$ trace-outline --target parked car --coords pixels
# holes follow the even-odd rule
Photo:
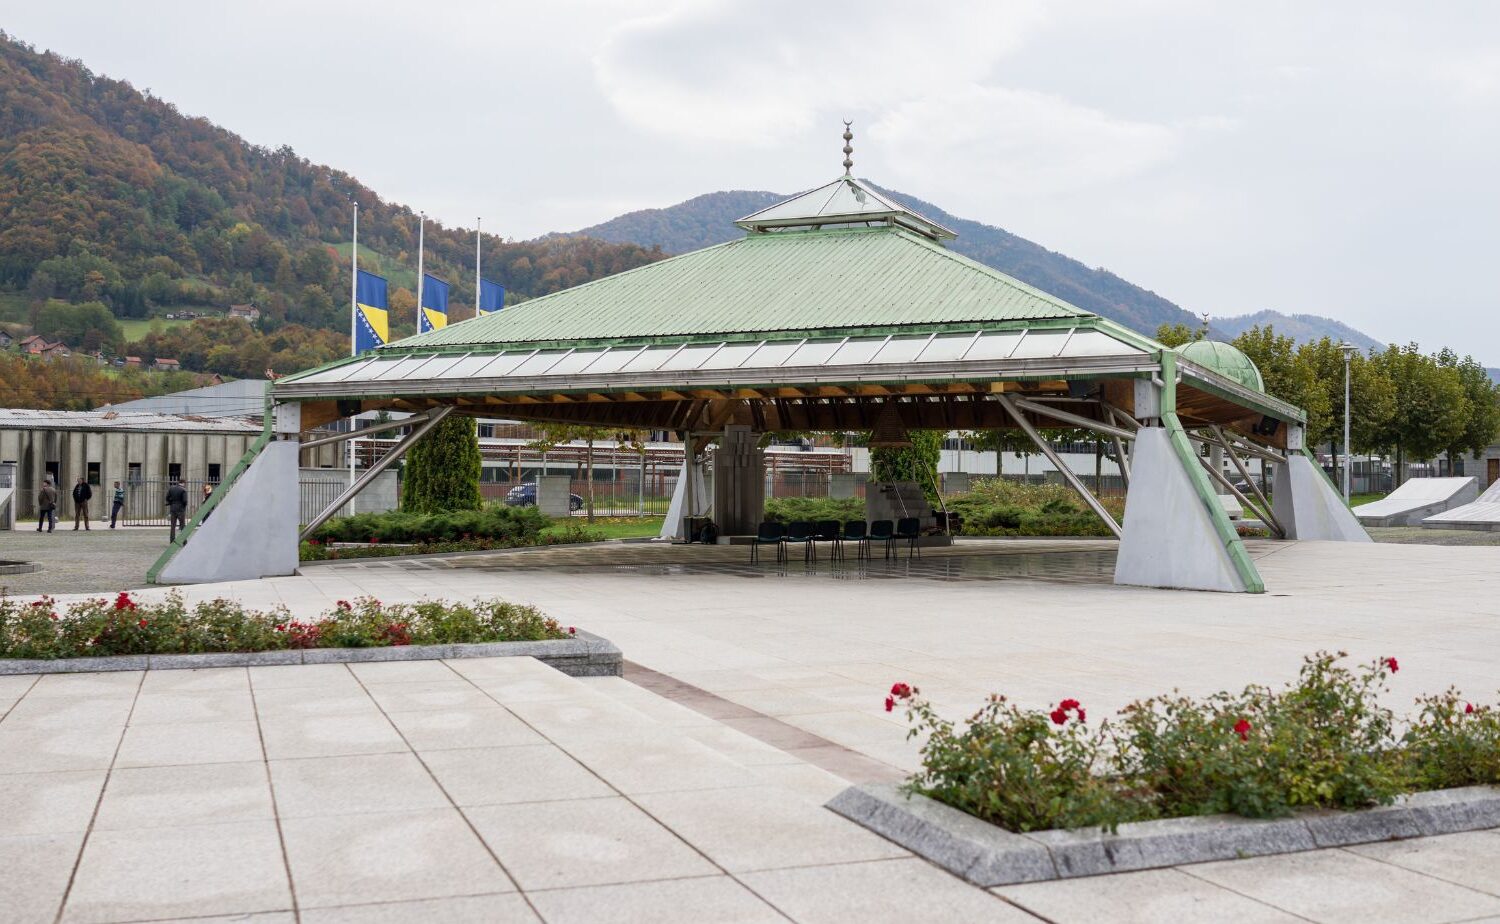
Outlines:
[[[513,487],[507,492],[504,503],[508,506],[532,506],[536,504],[536,482],[526,482]],[[576,494],[569,494],[569,511],[579,511],[584,505],[583,498]]]

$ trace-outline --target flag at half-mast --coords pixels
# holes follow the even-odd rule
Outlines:
[[[480,295],[478,307],[478,314],[482,315],[499,311],[504,307],[505,297],[505,287],[500,284],[480,279]]]
[[[382,277],[360,270],[356,282],[356,314],[354,330],[354,351],[356,355],[383,345],[389,341],[389,319],[387,297],[387,281]]]
[[[444,328],[447,323],[449,285],[429,274],[424,274],[422,289],[422,305],[419,312],[419,333],[426,333]]]

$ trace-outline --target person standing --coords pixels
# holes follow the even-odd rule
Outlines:
[[[110,519],[110,528],[115,529],[117,519],[125,505],[125,493],[120,482],[115,480],[114,485]]]
[[[214,485],[206,481],[202,487],[202,497],[200,505],[200,510],[206,506],[214,490]],[[208,519],[208,514],[204,513],[200,520],[200,524]]]
[[[179,477],[172,482],[165,495],[165,504],[168,508],[170,525],[169,543],[174,542],[177,530],[185,525],[185,514],[188,502],[188,497]]]
[[[75,509],[74,531],[78,530],[80,518],[86,531],[90,531],[89,512],[89,503],[92,497],[91,487],[83,476],[80,476],[72,490],[71,494]]]
[[[38,492],[38,524],[37,531],[41,531],[44,522],[49,524],[47,532],[55,531],[56,519],[57,491],[49,478],[44,480]]]

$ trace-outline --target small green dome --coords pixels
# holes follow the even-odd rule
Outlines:
[[[1265,392],[1262,375],[1252,360],[1240,350],[1232,345],[1221,341],[1199,340],[1180,347],[1178,351],[1181,356],[1191,362],[1209,369],[1257,392]]]

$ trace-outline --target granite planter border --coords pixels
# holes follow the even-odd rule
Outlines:
[[[248,666],[503,657],[533,657],[571,676],[617,676],[621,674],[622,651],[609,640],[579,629],[573,638],[557,640],[345,648],[182,654],[131,655],[48,659],[0,659],[0,675],[186,669]]]
[[[1414,793],[1389,806],[1353,811],[1308,811],[1284,819],[1258,820],[1226,815],[1186,817],[1120,825],[1115,835],[1092,829],[1038,831],[1024,834],[1008,831],[925,796],[904,794],[897,783],[849,787],[825,804],[829,809],[883,836],[981,888],[1071,878],[1467,831],[1500,826],[1500,786],[1482,786]]]

